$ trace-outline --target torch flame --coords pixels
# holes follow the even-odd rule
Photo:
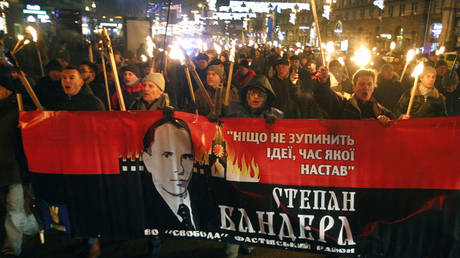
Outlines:
[[[413,74],[412,72],[412,77],[416,78],[423,72],[424,66],[423,62],[420,62],[415,68]]]
[[[343,67],[345,64],[343,57],[339,57],[338,60]]]
[[[32,37],[33,42],[37,42],[38,38],[38,36],[37,32],[35,28],[29,25],[29,26],[26,27],[26,32],[28,32]]]
[[[213,43],[214,48],[216,51],[218,55],[220,55],[222,51],[222,47],[218,44],[214,42],[214,45]]]
[[[351,59],[352,60],[359,66],[362,67],[364,67],[370,62],[371,58],[371,54],[369,50],[362,45],[358,51],[356,51],[354,55]]]
[[[396,45],[396,44],[393,40],[390,44],[390,49],[393,50],[395,49]]]
[[[30,40],[26,39],[23,44],[26,45],[30,43]]]
[[[185,58],[184,54],[182,50],[179,46],[177,42],[173,43],[175,44],[168,46],[172,49],[171,50],[169,53],[169,58],[174,60],[178,60],[183,64],[185,60]]]
[[[438,56],[444,53],[445,49],[444,45],[443,47],[442,45],[437,51],[436,49],[436,55]]]
[[[230,52],[229,61],[234,62],[235,60],[235,46],[236,42],[234,40],[232,43],[232,47]]]
[[[22,41],[24,38],[24,36],[20,34],[18,34],[17,37],[19,41]]]
[[[407,54],[406,59],[407,62],[409,62],[413,59],[415,55],[415,51],[412,49],[410,49]]]
[[[145,63],[146,61],[147,63],[147,58],[143,53],[141,56],[141,61]]]
[[[147,52],[150,58],[153,58],[153,50],[155,47],[155,45],[151,37],[149,36],[147,36],[146,40],[147,48]]]
[[[328,41],[330,42],[327,42],[326,47],[326,49],[329,55],[334,52],[334,43],[332,41]]]

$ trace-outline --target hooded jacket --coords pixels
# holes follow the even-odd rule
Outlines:
[[[283,118],[284,115],[282,111],[278,109],[273,107],[276,100],[276,96],[271,86],[269,80],[265,76],[261,75],[255,75],[248,83],[239,90],[239,102],[232,102],[229,106],[224,112],[224,116],[229,117],[257,118],[264,118],[265,116],[270,114],[275,116],[277,118]],[[256,112],[252,112],[247,102],[246,96],[249,89],[254,87],[262,87],[266,90],[267,96],[266,102],[262,108]]]
[[[77,95],[72,96],[64,95],[58,103],[56,110],[79,111],[90,111],[105,110],[103,102],[98,98],[94,94],[88,85],[84,84]]]

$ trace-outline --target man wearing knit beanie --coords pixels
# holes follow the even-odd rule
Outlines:
[[[224,101],[225,95],[225,87],[224,89],[223,84],[225,77],[225,73],[222,67],[218,65],[212,65],[208,67],[206,77],[206,89],[207,93],[211,98],[216,109],[217,110],[211,110],[206,97],[206,93],[200,87],[196,92],[196,107],[193,107],[198,109],[199,114],[204,115],[208,115],[212,113],[219,115]],[[233,87],[231,88],[229,99],[232,100],[237,100],[237,90]],[[195,110],[190,109],[190,112],[194,112]]]
[[[419,76],[420,81],[415,89],[413,101],[410,111],[410,115],[406,115],[406,110],[408,109],[408,105],[411,98],[411,90],[407,90],[401,97],[396,106],[395,111],[397,115],[400,119],[435,117],[447,116],[445,98],[434,86],[436,78],[436,69],[431,66],[425,66],[422,72]]]
[[[208,67],[206,79],[207,85],[211,87],[215,88],[224,80],[225,76],[224,74],[226,73],[224,71],[220,66],[216,65],[212,65]]]
[[[135,65],[128,65],[120,69],[120,74],[122,78],[122,91],[125,107],[129,107],[136,99],[142,96],[142,89],[143,85],[140,77],[140,73],[139,68]],[[117,92],[112,95],[112,105],[113,109],[118,110],[120,109]]]
[[[128,108],[130,110],[157,110],[162,109],[169,104],[169,99],[168,94],[164,93],[165,87],[165,80],[162,74],[158,73],[150,73],[145,76],[142,85],[142,96],[137,98]]]

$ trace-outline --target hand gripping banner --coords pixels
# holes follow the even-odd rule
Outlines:
[[[173,118],[166,118],[158,111],[108,112],[44,112],[21,112],[20,122],[24,146],[36,194],[46,206],[43,211],[52,211],[47,229],[64,231],[80,237],[97,236],[107,239],[132,239],[156,236],[220,241],[335,255],[419,256],[458,257],[460,225],[459,207],[460,137],[460,117],[395,121],[386,129],[376,121],[316,120],[298,120],[280,119],[268,126],[263,119],[224,119],[221,126],[190,114],[175,112]],[[66,227],[57,225],[61,221],[66,221]]]

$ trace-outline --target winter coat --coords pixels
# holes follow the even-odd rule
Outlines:
[[[394,111],[397,104],[401,96],[404,91],[400,82],[399,83],[399,78],[395,72],[390,80],[385,80],[380,74],[377,79],[377,86],[374,91],[373,96],[379,103],[393,111]]]
[[[289,76],[285,79],[281,79],[276,75],[270,79],[270,83],[277,98],[273,106],[284,112],[286,118],[298,118],[300,114],[299,106],[293,99],[296,93],[297,89],[290,81]],[[302,81],[298,80],[297,84],[302,86]]]
[[[454,91],[450,93],[446,92],[445,94],[446,100],[446,104],[447,112],[448,116],[460,116],[460,89],[458,86]]]
[[[164,109],[164,107],[169,105],[169,96],[165,93],[163,93],[160,97],[150,104],[150,105],[144,101],[143,101],[142,97],[135,100],[128,108],[128,110],[159,110]]]
[[[356,98],[354,93],[350,99],[347,99],[341,95],[334,92],[330,89],[330,80],[323,84],[319,83],[319,80],[315,80],[313,95],[318,104],[327,112],[330,118],[335,119],[360,120],[367,119],[375,119],[381,115],[385,115],[391,119],[395,119],[395,115],[389,110],[378,103],[372,96],[370,101],[364,102]]]
[[[7,186],[13,184],[21,183],[24,172],[21,168],[19,160],[24,157],[22,149],[20,134],[18,127],[18,120],[19,114],[15,94],[11,94],[8,98],[0,100],[0,187]]]
[[[254,70],[256,74],[264,74],[265,71],[266,61],[265,57],[261,54],[255,58],[254,65]]]
[[[434,86],[427,96],[423,96],[418,86],[415,92],[414,98],[410,113],[411,118],[439,117],[447,116],[445,98]],[[395,112],[398,117],[406,113],[407,109],[410,99],[411,94],[411,90],[406,90],[408,91],[404,92],[397,104]]]
[[[47,110],[56,110],[58,103],[56,101],[66,96],[65,94],[60,81],[61,80],[54,82],[47,76],[39,80],[35,87],[35,92],[42,106]]]
[[[61,98],[58,103],[56,110],[79,111],[90,111],[105,110],[103,102],[98,98],[94,95],[89,86],[85,84],[76,95],[70,97],[66,95]]]
[[[261,75],[257,75],[252,79],[244,86],[239,90],[239,101],[235,101],[231,102],[229,106],[224,111],[224,116],[227,117],[254,118],[263,118],[267,115],[273,115],[277,118],[283,118],[284,115],[282,111],[272,106],[275,104],[276,96],[271,86],[269,81],[266,77]],[[248,105],[246,96],[249,89],[256,86],[265,88],[267,93],[267,99],[265,105],[261,109],[256,112],[251,112],[251,111]]]
[[[232,82],[237,88],[238,89],[244,86],[256,73],[251,69],[249,69],[247,74],[246,75],[246,76],[241,75],[240,70],[238,69],[234,77]]]
[[[297,102],[299,107],[300,114],[300,118],[305,119],[320,119],[325,118],[327,117],[327,113],[323,110],[315,100],[313,97],[313,94],[311,90],[305,90],[301,88],[303,87],[297,87],[297,90],[295,96],[293,100]]]
[[[97,97],[102,101],[104,105],[106,110],[108,110],[108,102],[107,93],[105,85],[105,83],[103,82],[97,81],[96,79],[89,84],[88,84],[91,89],[96,97]],[[109,84],[109,96],[112,96],[115,92],[115,88],[113,84]]]
[[[123,84],[122,87],[122,91],[125,107],[129,107],[137,98],[142,97],[142,89],[143,87],[142,80],[140,80],[136,83],[135,83],[133,87],[129,87]],[[117,93],[116,92],[112,95],[111,99],[112,105],[112,109],[116,110],[120,110],[119,102]]]
[[[222,84],[217,88],[213,88],[209,86],[206,86],[206,90],[211,98],[212,101],[218,110],[218,114],[222,107],[224,103],[226,88]],[[200,87],[195,93],[196,102],[196,106],[199,114],[205,116],[209,115],[212,111],[206,99],[204,91]],[[237,88],[231,87],[229,95],[229,103],[238,99],[238,93]],[[188,111],[193,113],[196,111],[190,107]]]

